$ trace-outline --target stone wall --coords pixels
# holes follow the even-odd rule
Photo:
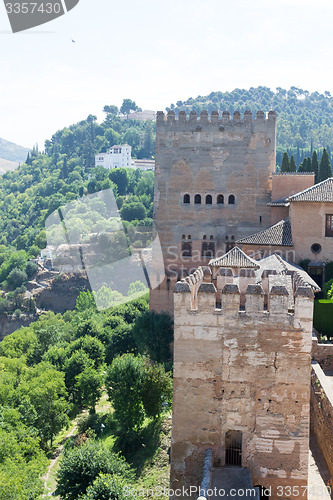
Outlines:
[[[312,359],[318,362],[323,370],[332,371],[333,373],[333,344],[319,344],[318,341],[317,336],[313,333],[312,346]]]
[[[324,457],[330,472],[333,478],[333,409],[332,404],[326,394],[313,368],[312,370],[311,379],[311,431],[314,435]]]
[[[199,473],[206,448],[212,447],[215,465],[224,466],[226,459],[225,436],[229,430],[242,431],[242,466],[250,468],[254,484],[259,484],[273,489],[272,499],[282,498],[277,493],[277,486],[306,486],[308,470],[310,375],[313,293],[308,289],[299,288],[294,297],[295,304],[293,313],[288,312],[289,295],[286,286],[270,287],[271,292],[267,298],[268,306],[266,311],[264,292],[260,285],[249,285],[245,294],[245,310],[240,310],[240,298],[239,287],[235,284],[226,284],[222,292],[222,304],[220,309],[216,309],[216,289],[212,283],[204,282],[203,272],[199,270],[184,281],[177,283],[174,296],[175,310],[174,377],[174,403],[171,463],[171,487],[197,485],[200,479]]]
[[[154,193],[154,220],[161,243],[167,276],[176,280],[194,270],[200,265],[207,265],[212,255],[202,255],[203,243],[213,244],[215,248],[215,256],[222,255],[238,239],[270,226],[270,212],[271,176],[275,170],[276,134],[276,114],[271,110],[266,118],[264,112],[258,112],[254,120],[250,112],[246,112],[242,120],[237,111],[232,118],[227,111],[220,116],[216,111],[209,117],[207,112],[202,112],[199,118],[195,112],[190,113],[189,117],[182,111],[176,119],[174,112],[169,112],[167,118],[162,112],[157,113],[155,182]],[[166,281],[157,289],[151,292],[150,309],[173,311],[172,295],[164,293],[167,289]],[[192,256],[182,255],[183,244],[190,245]],[[160,301],[161,290],[167,302]],[[189,195],[189,203],[184,202],[184,195]],[[201,203],[196,203],[196,195],[201,197]],[[218,203],[218,196],[223,196],[223,203]]]

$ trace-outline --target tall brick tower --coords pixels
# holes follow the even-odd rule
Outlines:
[[[151,292],[150,307],[157,311],[166,310],[173,314],[173,296],[172,292],[175,282],[180,278],[187,275],[199,265],[206,265],[210,259],[223,254],[231,248],[236,240],[270,226],[270,209],[267,205],[270,201],[272,174],[275,170],[276,136],[276,112],[270,111],[266,117],[262,111],[258,111],[254,120],[250,111],[246,111],[242,119],[238,111],[231,118],[229,112],[223,112],[222,117],[215,111],[209,117],[207,112],[202,111],[199,118],[193,110],[187,118],[186,112],[180,112],[178,118],[170,111],[166,117],[162,111],[157,114],[156,135],[156,161],[154,207],[154,222],[161,242],[166,273],[166,278],[160,286]]]

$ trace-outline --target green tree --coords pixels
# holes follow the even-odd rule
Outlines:
[[[81,399],[82,405],[88,407],[91,414],[94,414],[97,401],[98,401],[101,395],[103,380],[103,376],[99,372],[92,368],[88,366],[83,372],[76,376],[76,385],[81,395]]]
[[[146,311],[137,318],[133,327],[133,334],[139,350],[140,354],[148,354],[151,359],[159,363],[166,363],[171,361],[171,351],[170,346],[173,341],[173,321],[169,314],[165,312],[159,313],[152,311]]]
[[[140,357],[136,357],[132,354],[125,354],[125,355],[115,358],[107,371],[106,384],[108,395],[114,409],[116,418],[120,422],[121,426],[126,433],[138,429],[142,423],[144,418],[144,410],[142,400],[142,385],[144,377],[144,360]]]
[[[144,220],[147,214],[146,209],[143,204],[139,201],[125,201],[120,211],[121,218],[128,221],[139,220]]]
[[[166,373],[163,365],[157,364],[156,363],[151,365],[148,360],[146,360],[145,367],[145,372],[142,391],[142,398],[145,411],[148,417],[158,418],[162,412],[163,404],[170,405],[172,398],[172,379],[170,374]]]
[[[289,156],[287,152],[286,151],[283,155],[281,166],[281,172],[289,172],[290,170]]]
[[[103,109],[103,113],[104,112],[107,114],[113,115],[117,115],[119,111],[117,106],[113,105],[105,105]]]
[[[120,108],[120,112],[125,115],[127,115],[127,120],[129,115],[131,111],[138,111],[139,109],[135,102],[129,99],[124,99],[122,104]]]
[[[110,180],[116,184],[117,186],[119,195],[124,195],[126,194],[129,181],[128,173],[126,169],[124,168],[115,168],[110,171],[109,176]]]
[[[114,475],[118,474],[125,479],[130,480],[133,478],[133,474],[128,464],[123,459],[113,452],[101,441],[89,441],[85,444],[66,452],[60,464],[59,470],[57,474],[57,488],[56,493],[63,500],[76,500],[86,493],[87,489],[95,480],[101,474],[107,474]]]
[[[297,169],[295,160],[293,154],[290,159],[289,171],[292,172],[296,172]]]
[[[79,350],[84,351],[94,362],[95,367],[99,367],[103,363],[104,359],[104,353],[105,349],[101,341],[97,338],[92,336],[87,335],[79,338],[70,344],[68,348],[70,355]]]
[[[72,354],[72,356],[66,361],[65,366],[65,378],[66,386],[73,399],[73,401],[79,405],[80,408],[82,402],[81,387],[77,385],[77,376],[81,374],[85,370],[89,368],[93,368],[94,363],[92,359],[90,359],[87,353],[80,349]]]
[[[52,447],[53,438],[69,421],[67,414],[67,410],[69,410],[69,405],[66,400],[67,393],[64,381],[64,374],[43,363],[31,369],[18,389],[19,394],[28,397],[35,410],[37,416],[37,420],[34,424],[43,445],[45,447],[50,440]]]
[[[317,153],[316,151],[313,151],[312,158],[312,170],[315,174],[315,183],[318,183],[319,168],[319,164],[318,160]]]
[[[91,309],[96,310],[96,306],[93,294],[89,290],[85,292],[80,292],[80,293],[76,301],[76,304],[75,309],[80,312]]]
[[[319,167],[319,182],[323,181],[328,178],[333,176],[332,175],[332,171],[330,162],[328,154],[326,148],[324,148]]]

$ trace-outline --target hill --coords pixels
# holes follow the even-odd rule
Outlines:
[[[24,147],[8,141],[4,139],[0,138],[0,158],[4,160],[8,160],[14,162],[22,163],[26,160],[29,149]]]
[[[1,175],[8,171],[12,171],[16,169],[20,163],[0,158],[0,175]]]

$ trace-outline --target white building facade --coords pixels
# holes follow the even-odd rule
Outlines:
[[[95,156],[95,166],[102,166],[107,169],[120,168],[133,168],[132,164],[131,153],[131,146],[127,144],[122,145],[116,145],[110,148],[110,150],[106,153],[100,153]]]

